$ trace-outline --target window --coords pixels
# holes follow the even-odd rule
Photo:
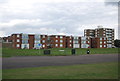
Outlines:
[[[88,43],[90,43],[89,40]]]
[[[63,47],[63,44],[60,44],[60,47]]]
[[[44,43],[43,46],[44,47],[45,47]]]
[[[63,36],[60,36],[60,38],[63,38]]]
[[[78,43],[78,41],[73,41],[73,43]]]
[[[40,40],[40,35],[35,35],[35,39]]]
[[[58,36],[55,37],[58,38]]]
[[[102,46],[103,45],[100,45],[100,49]]]
[[[64,40],[60,40],[61,44],[63,41]]]
[[[23,45],[24,44],[27,44],[28,42],[28,40],[22,40]]]
[[[86,44],[86,41],[81,41],[82,44]]]
[[[54,45],[57,47],[58,47],[58,44]]]
[[[102,41],[100,41],[100,44],[102,44]]]
[[[58,40],[55,41],[58,42]]]
[[[106,47],[106,45],[103,46]]]
[[[19,38],[18,40],[17,38],[17,42],[20,42]]]
[[[17,37],[20,37],[20,35],[17,35]]]
[[[45,43],[45,40],[42,40],[43,43]]]
[[[74,39],[78,39],[78,37],[74,37]]]
[[[106,38],[103,39],[106,40]]]
[[[22,39],[28,39],[28,34],[23,34],[22,37]]]
[[[44,47],[45,47],[44,43],[43,46]]]
[[[45,38],[45,35],[43,35],[43,38]]]
[[[102,40],[102,38],[99,39]]]
[[[104,41],[104,45],[106,42],[107,41]]]
[[[70,39],[70,44],[72,42]]]
[[[40,40],[36,40],[33,42],[37,43],[40,43]]]
[[[70,48],[72,46],[70,43]]]
[[[19,47],[21,45],[17,44],[16,47]]]

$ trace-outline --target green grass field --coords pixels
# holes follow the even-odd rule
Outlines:
[[[118,63],[116,62],[109,62],[107,63],[90,64],[84,64],[78,65],[62,66],[51,66],[45,67],[29,68],[13,69],[4,69],[3,72],[3,79],[118,79]]]
[[[43,53],[44,49],[37,50],[33,49],[15,49],[7,48],[3,48],[2,51],[2,56],[4,57],[19,56],[43,56],[44,54]],[[90,52],[90,54],[116,54],[117,53],[118,55],[118,48],[89,48]],[[53,49],[49,49],[51,50],[51,55],[50,53],[51,56],[64,55],[64,56],[68,55],[72,55],[71,50],[70,48],[51,48]],[[76,55],[79,55],[86,54],[86,50],[88,49],[85,48],[80,48],[76,49]],[[58,51],[60,50],[66,50],[64,51]]]

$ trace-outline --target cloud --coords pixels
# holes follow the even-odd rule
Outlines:
[[[49,0],[34,0],[36,1],[30,0],[22,0],[18,1],[12,0],[7,1],[7,0],[3,3],[0,3],[0,31],[2,34],[0,33],[0,36],[5,36],[9,35],[13,33],[30,33],[49,34],[55,34],[72,35],[76,35],[83,36],[83,33],[84,29],[91,28],[95,28],[99,25],[103,25],[103,27],[105,27],[116,28],[115,24],[116,24],[118,20],[117,13],[117,6],[105,6],[107,5],[103,2],[79,2],[79,0],[69,0],[65,1],[61,0],[54,1],[56,2],[50,2],[53,0],[47,1]],[[100,0],[102,1],[104,0]]]

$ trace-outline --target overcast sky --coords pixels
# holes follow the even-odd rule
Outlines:
[[[41,34],[45,34],[52,35],[50,34],[68,35],[72,35],[83,36],[84,29],[92,29],[97,28],[98,25],[101,25],[106,28],[114,28],[115,30],[115,40],[118,36],[118,8],[117,3],[113,2],[105,2],[109,0],[99,0],[98,2],[94,2],[91,0],[84,2],[83,3],[84,0],[41,0],[0,0],[0,36],[7,36],[14,33],[28,33]]]

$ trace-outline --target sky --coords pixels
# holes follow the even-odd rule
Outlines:
[[[119,38],[118,37],[118,7],[117,0],[114,0],[114,2],[111,0],[98,0],[95,2],[92,0],[68,0],[0,0],[0,37],[6,36],[10,35],[14,33],[21,33],[36,34],[61,35],[67,35],[80,36],[84,36],[84,29],[94,29],[98,26],[100,25],[106,28],[111,28],[115,29],[115,39]]]

